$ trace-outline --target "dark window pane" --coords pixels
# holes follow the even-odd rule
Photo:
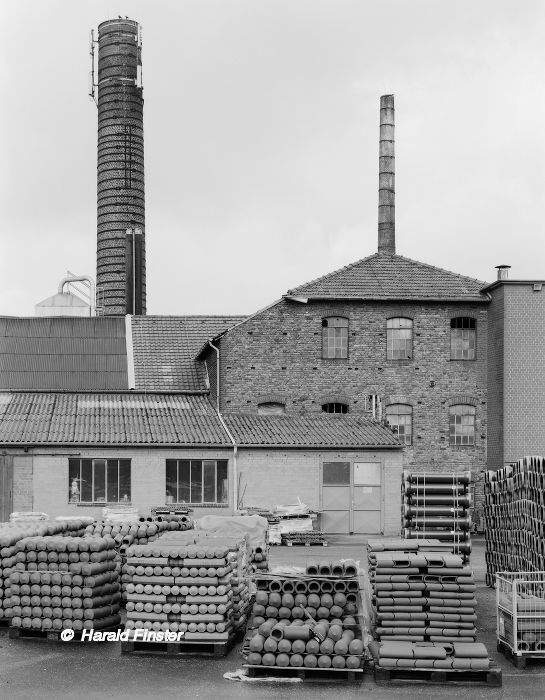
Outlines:
[[[92,460],[88,459],[81,459],[81,502],[92,502],[93,498],[92,487],[93,471]]]
[[[178,488],[177,465],[177,460],[166,460],[166,503],[178,502],[178,497],[177,492]]]
[[[101,502],[105,501],[106,491],[106,460],[102,459],[96,459],[94,462],[94,489],[93,500],[96,502],[100,501]]]
[[[202,461],[191,460],[191,502],[196,503],[201,503],[203,499],[202,496]]]
[[[203,501],[208,503],[215,502],[216,488],[216,461],[206,460],[203,463],[203,480],[204,484],[203,493]]]
[[[118,460],[111,460],[107,460],[107,493],[106,497],[108,502],[119,502],[118,485]]]
[[[225,459],[217,462],[217,503],[228,503],[227,491],[228,487],[227,468],[228,463]]]
[[[186,503],[191,502],[190,479],[190,460],[180,460],[178,463],[178,498],[180,503]]]
[[[323,464],[323,485],[350,485],[350,462],[332,462]]]
[[[331,402],[333,403],[327,403],[322,405],[322,411],[328,413],[344,414],[348,413],[348,405],[343,403]]]
[[[126,502],[131,500],[131,461],[128,459],[121,459],[119,462],[119,502]]]
[[[79,502],[81,498],[80,469],[81,459],[69,459],[69,501],[74,502]]]

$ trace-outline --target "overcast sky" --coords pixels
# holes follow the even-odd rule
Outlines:
[[[396,105],[396,231],[397,253],[484,280],[495,279],[495,264],[511,264],[511,278],[545,278],[545,3],[541,0],[185,0],[162,1],[3,0],[0,11],[0,73],[2,104],[0,121],[0,315],[34,315],[34,304],[55,293],[65,271],[96,274],[96,107],[88,96],[89,30],[104,20],[126,15],[142,23],[143,56],[148,314],[253,313],[291,288],[377,251],[379,97],[394,92]]]

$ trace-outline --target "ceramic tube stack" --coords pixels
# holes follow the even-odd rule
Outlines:
[[[357,566],[351,561],[324,561],[308,564],[305,575],[290,577],[272,576],[256,578],[257,591],[245,647],[248,667],[286,667],[316,669],[361,669],[364,649],[362,627],[359,621],[360,597]]]
[[[47,537],[26,537],[15,544],[15,565],[10,575],[11,598],[10,627],[46,631],[53,630],[72,629],[77,632],[87,628],[97,630],[118,627],[121,621],[119,613],[120,588],[115,556],[114,540],[110,537],[72,537],[51,536]]]
[[[158,631],[184,632],[184,641],[225,641],[233,636],[235,624],[234,604],[236,575],[242,565],[244,544],[239,542],[236,547],[220,539],[197,543],[180,543],[180,537],[167,536],[150,545],[133,545],[128,548],[126,565],[130,580],[127,586],[127,629],[148,629]]]
[[[545,570],[545,457],[525,457],[517,462],[495,471],[488,471],[485,475],[484,491],[485,495],[484,517],[485,523],[486,551],[485,557],[487,566],[486,581],[487,585],[493,587],[495,583],[495,576],[498,571],[509,572],[525,571],[536,572]]]
[[[451,644],[437,644],[433,645],[399,641],[385,641],[381,643],[372,642],[369,647],[379,668],[384,669],[396,669],[474,671],[481,671],[489,669],[491,665],[487,650],[484,644],[472,642],[455,642]]]
[[[382,551],[370,553],[370,578],[373,591],[373,600],[376,611],[376,635],[381,641],[438,642],[475,641],[476,632],[475,593],[476,587],[471,569],[464,565],[461,556],[436,552],[410,552]]]
[[[31,521],[17,520],[13,522],[0,524],[0,623],[5,620],[7,622],[11,605],[10,599],[11,595],[10,576],[16,564],[16,546],[19,541],[30,536],[65,535],[78,535],[83,534],[84,522],[72,519],[67,521],[56,521],[52,522],[32,520]]]
[[[471,472],[465,472],[448,474],[438,473],[412,473],[405,470],[402,475],[402,534],[405,539],[438,539],[451,545],[453,553],[462,555],[467,562],[471,551],[471,518],[470,514],[471,500],[470,486],[471,482]]]

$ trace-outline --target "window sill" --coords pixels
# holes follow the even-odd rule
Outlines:
[[[173,509],[178,508],[229,508],[229,503],[195,503],[191,502],[189,503],[170,503],[165,505],[165,507]]]
[[[69,501],[67,505],[73,505],[77,507],[107,507],[128,506],[132,506],[132,502],[102,502],[104,501],[98,502],[73,502]]]
[[[478,359],[476,358],[458,358],[460,359],[454,358],[449,358],[449,361],[452,362],[474,362]]]
[[[455,450],[455,451],[462,450],[473,449],[477,446],[475,444],[469,445],[461,445],[449,444],[448,447]]]

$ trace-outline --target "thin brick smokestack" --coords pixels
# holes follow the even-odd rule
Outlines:
[[[141,82],[141,53],[140,30],[137,22],[121,18],[102,22],[98,29],[98,152],[97,175],[97,312],[107,315],[122,315],[126,313],[146,314],[144,162],[143,117],[143,92]]]
[[[378,253],[395,254],[395,164],[394,141],[394,95],[385,95],[380,97],[380,133],[379,156],[379,200],[378,223]]]

